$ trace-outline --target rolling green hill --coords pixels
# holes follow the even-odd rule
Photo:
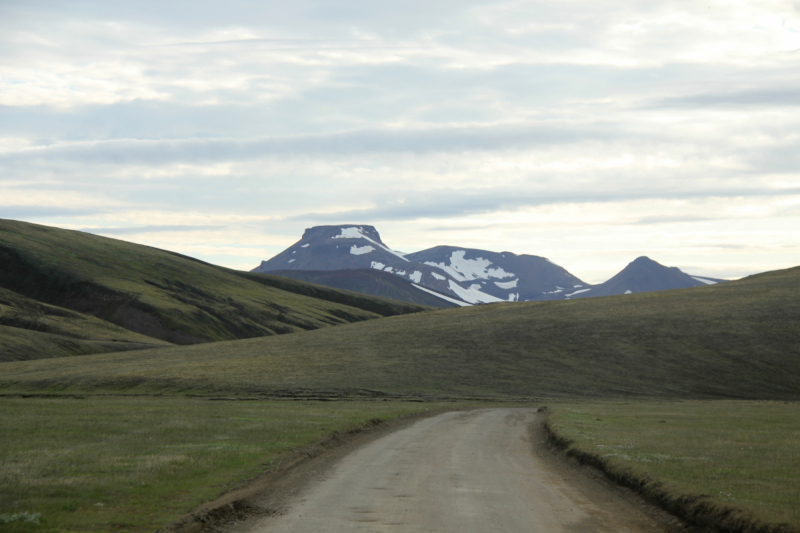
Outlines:
[[[419,311],[425,307],[292,282],[275,280],[214,266],[181,255],[144,246],[74,231],[0,219],[0,286],[28,298],[96,317],[136,333],[176,344],[186,344],[256,337],[316,329],[321,327]]]
[[[669,291],[568,301],[509,303],[432,311],[290,335],[140,352],[4,364],[0,385],[5,391],[38,389],[139,391],[144,392],[189,390],[213,393],[275,396],[388,394],[392,395],[605,398],[727,398],[800,399],[800,267],[758,275],[719,285]]]
[[[91,316],[39,302],[0,287],[0,362],[91,354],[170,346],[170,343],[132,332],[108,322]]]

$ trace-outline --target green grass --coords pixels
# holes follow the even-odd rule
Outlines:
[[[84,314],[58,307],[44,304],[0,287],[0,361],[25,360],[101,353],[169,346],[170,343],[132,332],[106,321]]]
[[[252,476],[267,469],[279,456],[331,433],[361,426],[373,418],[386,419],[436,406],[432,404],[397,402],[258,402],[212,401],[179,397],[159,398],[115,398],[91,397],[84,399],[0,398],[0,529],[5,532],[96,531],[153,531]],[[40,515],[38,524],[24,519]]]
[[[182,390],[254,395],[301,389],[337,392],[366,389],[392,394],[558,398],[685,398],[800,399],[800,267],[713,286],[574,301],[510,303],[431,311],[288,335],[156,350],[43,361],[14,362],[2,365],[0,389],[21,391],[50,390],[84,391],[89,390],[159,392]]]
[[[701,523],[707,520],[726,521],[730,531],[740,531],[749,521],[767,527],[790,524],[788,531],[800,531],[800,403],[722,401],[707,402],[633,403],[591,403],[553,406],[548,417],[548,425],[557,436],[571,442],[568,452],[603,467],[617,479],[634,486],[685,516],[694,516]],[[725,513],[726,508],[735,509],[732,513]]]
[[[328,326],[423,310],[424,307],[305,284],[290,280],[280,280],[217,267],[174,253],[85,233],[0,219],[0,286],[34,300],[88,314],[138,333],[177,344],[239,339],[302,331]]]

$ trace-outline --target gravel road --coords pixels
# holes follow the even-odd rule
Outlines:
[[[631,499],[577,468],[569,466],[542,449],[542,442],[532,442],[531,423],[541,420],[535,409],[488,409],[468,412],[452,412],[429,418],[363,446],[345,457],[291,501],[284,514],[263,519],[251,531],[259,533],[340,532],[417,532],[428,531],[462,533],[513,532],[544,533],[663,532],[676,530]]]

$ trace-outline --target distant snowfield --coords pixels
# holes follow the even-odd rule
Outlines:
[[[495,297],[484,293],[479,290],[471,288],[467,289],[463,288],[452,280],[449,280],[449,289],[457,295],[461,299],[472,304],[483,303],[492,303],[505,301]]]
[[[691,277],[696,280],[709,285],[713,284],[717,284],[717,282],[715,281],[699,277],[693,276]]]
[[[390,253],[408,262],[404,255],[407,255],[401,252],[397,252],[374,240],[363,233],[363,229],[359,227],[351,227],[347,228],[342,228],[340,235],[332,237],[332,239],[338,239],[343,238],[350,239],[363,238]]]
[[[438,268],[448,273],[452,277],[458,281],[463,282],[479,279],[487,280],[490,278],[496,278],[500,279],[515,276],[515,274],[506,272],[500,267],[493,269],[488,267],[493,264],[490,260],[479,257],[475,259],[465,259],[466,250],[453,251],[449,260],[449,265],[428,261],[424,264]]]
[[[516,288],[518,283],[519,279],[515,279],[515,280],[508,282],[494,282],[494,284],[498,287],[502,289],[509,289]]]
[[[409,275],[409,278],[415,283],[420,283],[422,276],[422,272],[418,271],[414,271],[413,273]]]
[[[447,279],[446,277],[441,275],[434,272],[431,272],[432,276],[436,279],[442,281]]]
[[[418,285],[413,283],[412,286],[423,291],[433,295],[439,298],[463,307],[466,306],[472,306],[469,303],[459,300],[454,299],[438,293],[434,291]]]
[[[376,249],[373,247],[368,245],[363,247],[359,247],[355,245],[353,245],[350,250],[350,253],[354,255],[362,255],[373,251]]]
[[[565,297],[569,298],[570,297],[575,295],[578,294],[590,291],[592,289],[581,289],[566,295]]]

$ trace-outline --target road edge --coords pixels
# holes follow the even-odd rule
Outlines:
[[[800,533],[800,529],[794,528],[789,524],[769,525],[759,521],[745,510],[717,504],[704,494],[674,494],[665,489],[662,483],[642,475],[613,466],[599,454],[588,452],[577,447],[574,441],[560,434],[551,426],[546,406],[541,412],[546,416],[543,426],[550,445],[562,452],[566,457],[575,459],[578,463],[594,468],[614,484],[628,489],[645,498],[648,502],[687,523],[704,531],[719,533]]]
[[[464,410],[464,407],[451,409],[443,407],[408,414],[385,420],[373,419],[361,426],[330,434],[310,444],[301,447],[279,458],[271,468],[249,479],[241,481],[237,487],[210,501],[204,503],[161,528],[156,533],[199,533],[205,531],[218,531],[227,525],[282,513],[281,504],[288,494],[297,491],[311,481],[311,473],[317,468],[327,468],[356,448],[383,436],[409,426],[421,420],[447,412]]]

